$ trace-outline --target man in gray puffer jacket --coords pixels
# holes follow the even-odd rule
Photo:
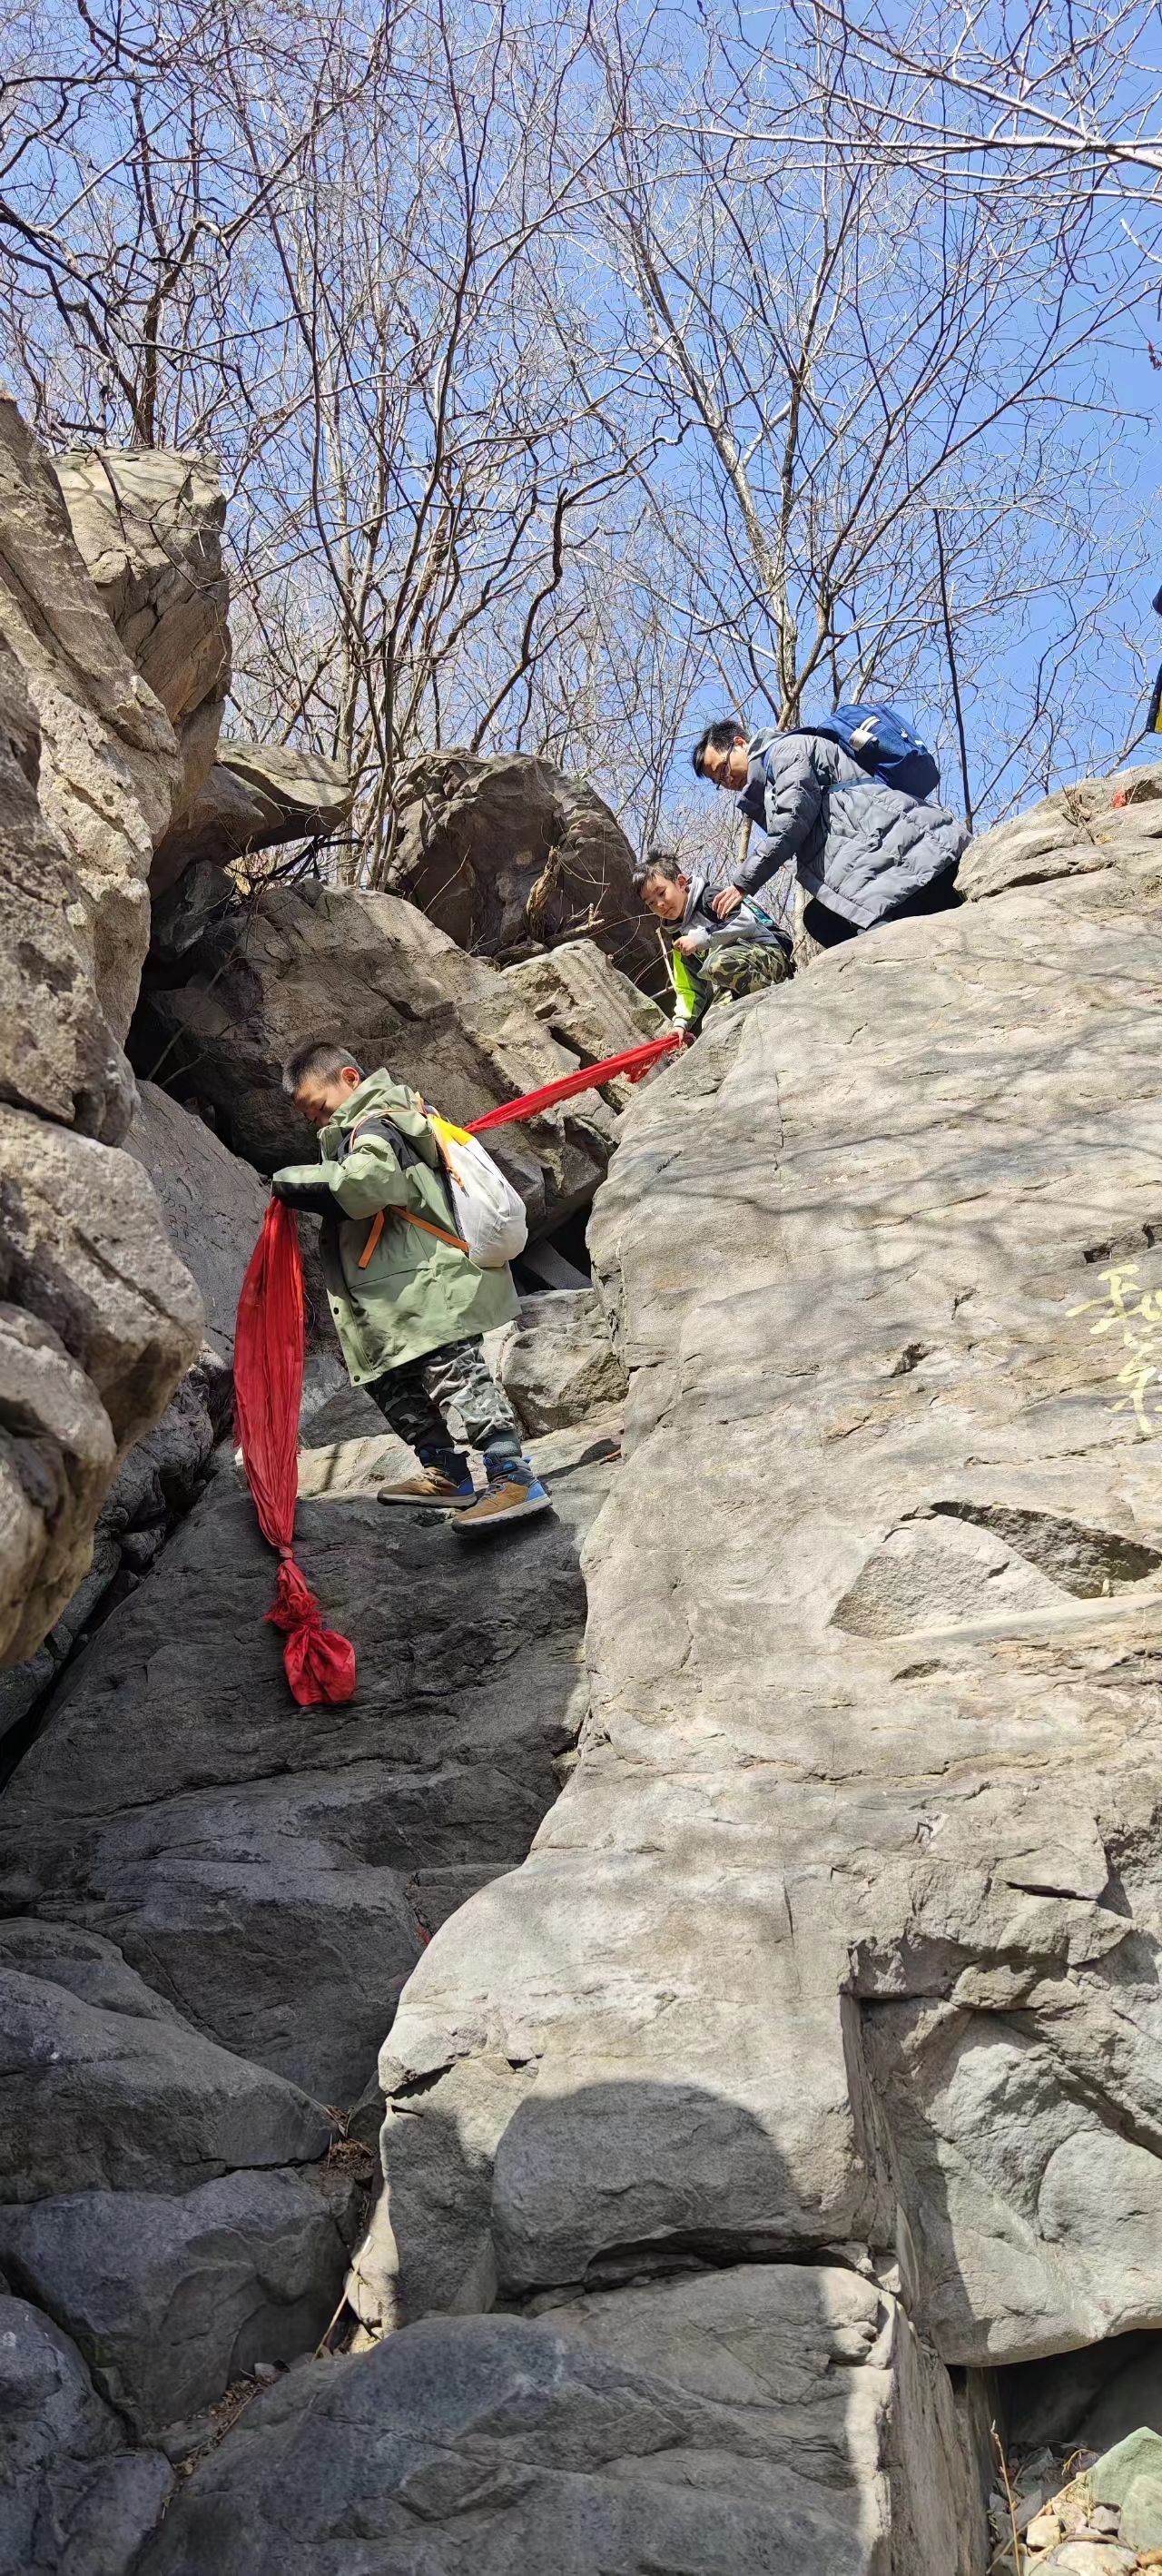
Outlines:
[[[717,788],[738,792],[739,809],[768,836],[733,872],[731,883],[715,898],[714,911],[722,920],[792,857],[809,899],[803,915],[803,928],[823,946],[833,946],[883,922],[946,910],[957,904],[955,871],[970,834],[946,807],[895,789],[862,767],[840,744],[821,733],[762,730],[748,738],[734,718],[709,725],[694,748],[693,767]]]

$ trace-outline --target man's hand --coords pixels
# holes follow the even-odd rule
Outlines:
[[[740,907],[744,899],[742,892],[734,887],[726,887],[712,899],[712,908],[718,920],[726,920]]]

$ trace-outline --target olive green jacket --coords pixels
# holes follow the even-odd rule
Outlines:
[[[483,1271],[454,1245],[408,1221],[405,1210],[448,1233],[454,1226],[436,1144],[418,1095],[380,1070],[368,1075],[320,1134],[320,1162],[285,1167],[274,1175],[272,1188],[286,1203],[323,1214],[322,1256],[329,1301],[351,1381],[362,1385],[444,1344],[478,1336],[516,1317],[519,1307],[509,1269]],[[390,1139],[393,1127],[422,1158],[405,1166]]]

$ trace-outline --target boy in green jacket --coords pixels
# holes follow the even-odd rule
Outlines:
[[[550,1498],[524,1457],[515,1414],[485,1363],[480,1336],[516,1317],[519,1307],[509,1268],[482,1271],[459,1246],[439,1151],[418,1095],[381,1069],[366,1076],[347,1048],[329,1041],[309,1041],[295,1049],[284,1067],[283,1086],[319,1133],[320,1162],[285,1167],[273,1175],[272,1191],[285,1205],[323,1215],[322,1256],[329,1301],[351,1382],[370,1393],[393,1430],[417,1451],[421,1473],[380,1489],[382,1502],[453,1508],[460,1532],[475,1532],[550,1509]],[[468,1443],[482,1452],[489,1482],[477,1500],[467,1459],[447,1422],[452,1405],[460,1413]]]

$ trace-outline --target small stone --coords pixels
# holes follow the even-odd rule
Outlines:
[[[1075,2576],[1130,2576],[1136,2565],[1135,2553],[1116,2542],[1092,2539],[1070,2538],[1039,2563],[1038,2576]]]
[[[1048,2549],[1063,2537],[1064,2527],[1058,2514],[1052,2510],[1044,2510],[1035,2515],[1029,2522],[1025,2531],[1026,2546],[1035,2551]]]
[[[1140,2427],[1100,2457],[1088,2473],[1089,2494],[1095,2504],[1122,2505],[1133,2480],[1139,2476],[1162,2479],[1162,2436],[1145,2427]]]
[[[1038,2562],[1038,2576],[1131,2576],[1137,2565],[1135,2553],[1114,2542],[1106,2541],[1070,2539]]]
[[[261,2385],[267,2385],[271,2383],[280,2375],[274,2364],[260,2361],[254,2365],[253,2374],[254,2379]]]
[[[1162,2546],[1162,2477],[1154,2475],[1139,2475],[1130,2482],[1121,2510],[1120,2535],[1124,2541],[1138,2551]]]
[[[1103,2536],[1117,2536],[1120,2530],[1121,2516],[1118,2508],[1104,2505],[1095,2505],[1091,2511],[1090,2520],[1092,2527]]]

